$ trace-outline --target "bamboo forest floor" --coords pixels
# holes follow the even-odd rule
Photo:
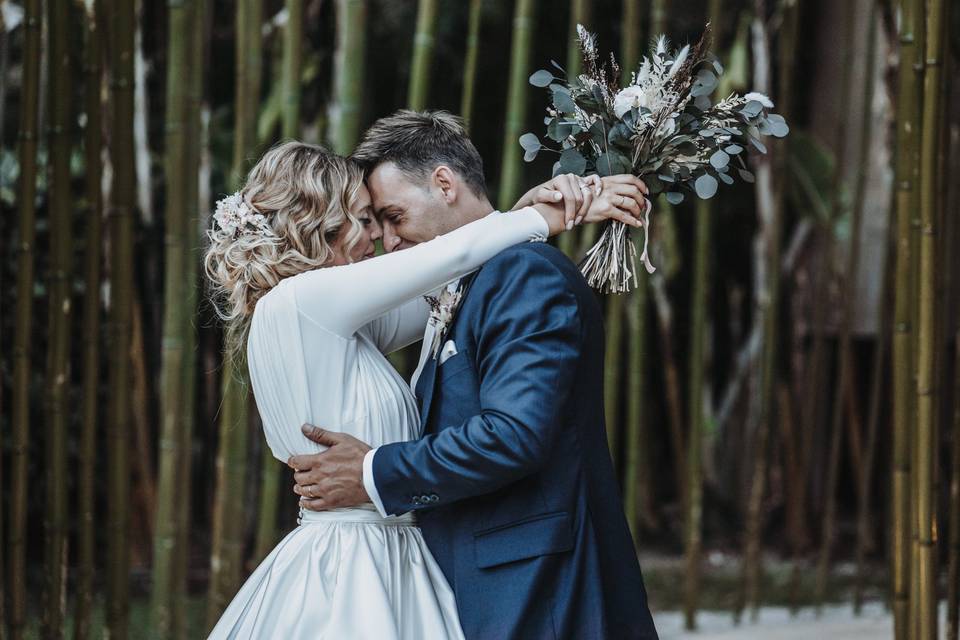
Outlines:
[[[764,556],[764,574],[760,592],[763,598],[757,621],[752,623],[749,610],[744,611],[741,624],[735,625],[732,612],[741,585],[739,557],[709,551],[701,575],[700,609],[697,616],[698,631],[684,632],[681,608],[683,600],[684,562],[682,557],[642,553],[640,559],[652,611],[662,640],[809,640],[813,638],[829,638],[833,640],[879,640],[892,637],[892,619],[883,602],[886,590],[885,566],[880,561],[870,564],[866,575],[863,612],[857,618],[852,611],[854,575],[853,564],[840,561],[833,566],[827,598],[821,617],[817,617],[814,610],[813,563],[802,566],[797,596],[800,607],[795,616],[790,611],[790,579],[792,564],[774,556]],[[130,604],[130,637],[145,637],[148,627],[147,581],[134,579],[137,588]],[[205,599],[200,592],[190,597],[186,613],[191,630],[187,637],[203,637]],[[94,609],[92,637],[102,637],[103,609],[100,599]],[[39,610],[29,611],[28,638],[39,638],[38,619]],[[72,637],[72,616],[68,616],[65,637]]]

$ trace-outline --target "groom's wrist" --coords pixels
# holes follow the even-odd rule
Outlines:
[[[365,491],[373,504],[382,517],[388,517],[377,489],[373,472],[373,465],[374,457],[378,449],[374,448],[365,454],[363,461],[362,476],[362,480]]]

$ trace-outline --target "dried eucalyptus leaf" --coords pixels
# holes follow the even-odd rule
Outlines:
[[[734,179],[726,172],[719,172],[718,175],[721,181],[728,185],[734,184]]]
[[[575,104],[568,90],[558,85],[553,85],[552,87],[553,91],[552,98],[553,103],[557,110],[564,113],[572,113],[576,109]]]
[[[750,183],[754,183],[755,179],[754,175],[750,171],[743,169],[739,169],[738,171],[741,178],[746,182]]]
[[[724,150],[727,154],[734,155],[741,153],[744,149],[740,145],[734,144],[730,144],[732,145],[727,146]]]

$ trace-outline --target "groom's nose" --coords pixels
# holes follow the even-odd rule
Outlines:
[[[383,230],[383,234],[382,241],[385,251],[389,253],[398,249],[402,242],[401,238],[394,233],[386,225]]]

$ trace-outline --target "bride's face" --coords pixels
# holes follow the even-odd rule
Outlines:
[[[356,244],[348,251],[346,245],[346,240],[353,225],[348,221],[343,227],[333,247],[333,258],[330,265],[342,265],[361,261],[373,257],[376,251],[376,241],[382,237],[382,229],[374,215],[369,192],[366,186],[361,186],[358,196],[351,209],[351,213],[357,218],[361,227],[361,235]]]

